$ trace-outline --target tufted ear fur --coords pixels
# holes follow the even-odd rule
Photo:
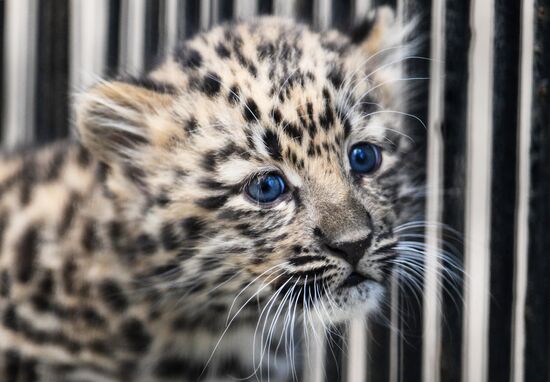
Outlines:
[[[373,54],[385,48],[398,43],[401,37],[399,31],[399,27],[396,21],[395,13],[389,6],[384,6],[373,9],[360,24],[354,26],[350,34],[353,43],[358,45],[368,54]]]
[[[172,87],[145,80],[122,81],[118,80],[99,84],[80,96],[77,103],[77,126],[81,141],[86,147],[102,161],[109,163],[134,160],[136,152],[148,146],[158,144],[163,126],[162,115],[166,113],[174,98],[175,91]],[[164,135],[169,133],[165,130]]]

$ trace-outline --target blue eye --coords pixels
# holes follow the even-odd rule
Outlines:
[[[285,192],[286,184],[281,176],[276,174],[265,174],[267,175],[262,175],[255,178],[250,182],[246,188],[247,194],[255,201],[261,203],[268,203],[273,201],[280,197]]]
[[[372,173],[379,168],[382,160],[380,149],[376,146],[365,142],[361,142],[352,147],[348,155],[351,168],[355,173],[364,174]]]

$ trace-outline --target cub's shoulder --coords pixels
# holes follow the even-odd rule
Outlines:
[[[31,146],[0,152],[0,200],[6,200],[11,195],[18,195],[19,207],[25,207],[31,203],[34,195],[33,189],[58,184],[60,189],[65,187],[77,189],[84,183],[86,178],[97,176],[92,169],[93,160],[88,151],[76,142],[64,140],[42,146]]]

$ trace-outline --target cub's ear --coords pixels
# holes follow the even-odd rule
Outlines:
[[[361,70],[370,81],[361,81],[353,88],[358,98],[363,99],[368,92],[376,91],[371,95],[377,97],[377,102],[388,108],[399,110],[409,99],[412,93],[409,84],[402,80],[405,74],[402,63],[415,54],[417,42],[410,39],[411,33],[414,29],[417,22],[415,18],[404,25],[397,19],[394,10],[387,6],[374,8],[362,24],[358,25],[350,35],[355,48],[346,59],[345,66],[353,72]]]
[[[160,121],[172,103],[177,90],[168,85],[160,84],[147,80],[117,80],[109,82],[103,82],[77,97],[76,120],[78,132],[82,143],[86,147],[100,159],[108,163],[133,159],[135,152],[158,141],[159,129],[163,127]]]
[[[403,39],[403,29],[396,20],[395,12],[390,6],[382,6],[372,10],[362,22],[353,27],[349,34],[353,43],[357,45],[366,53],[370,55],[388,47],[398,44]]]

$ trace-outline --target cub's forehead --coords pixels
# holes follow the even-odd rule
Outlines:
[[[350,50],[350,42],[346,37],[334,31],[322,33],[317,33],[304,26],[285,19],[269,17],[252,22],[228,24],[214,29],[182,43],[174,51],[170,59],[152,74],[152,78],[194,91],[201,91],[207,96],[216,95],[219,87],[237,88],[236,90],[253,92],[255,96],[262,95],[282,101],[291,95],[291,90],[294,86],[316,83],[320,85],[328,80],[336,83],[342,79],[343,75],[342,57]],[[219,80],[223,84],[215,84]]]

